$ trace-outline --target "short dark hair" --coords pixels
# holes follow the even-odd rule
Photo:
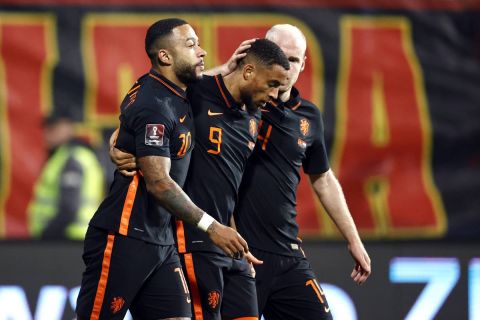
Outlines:
[[[271,41],[267,39],[257,39],[251,46],[248,50],[245,60],[249,57],[253,57],[261,64],[266,67],[270,67],[276,64],[282,66],[286,70],[290,70],[290,64],[287,57],[283,51],[278,45]]]
[[[145,49],[147,54],[152,62],[156,60],[157,51],[162,48],[160,47],[167,45],[161,42],[166,36],[171,35],[173,29],[182,25],[189,24],[184,20],[176,18],[170,18],[159,20],[151,25],[147,31],[145,39]]]

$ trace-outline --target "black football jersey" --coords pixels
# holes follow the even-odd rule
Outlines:
[[[262,250],[280,254],[297,256],[301,255],[299,244],[296,204],[296,193],[300,178],[300,167],[303,166],[304,172],[308,174],[318,174],[326,172],[329,168],[328,158],[324,141],[323,123],[320,111],[317,107],[308,101],[300,98],[298,91],[293,87],[290,100],[284,103],[280,102],[273,102],[261,109],[261,119],[258,131],[258,137],[254,151],[248,163],[241,185],[235,215],[238,230],[251,246]]]
[[[229,225],[237,199],[238,190],[247,161],[255,145],[257,134],[258,119],[246,111],[235,101],[226,88],[222,76],[218,75],[214,77],[206,76],[199,82],[188,89],[188,97],[191,102],[195,123],[195,145],[187,178],[184,189],[194,203],[223,224]],[[179,252],[198,251],[207,251],[222,252],[210,240],[205,233],[192,226],[177,221],[177,237]]]
[[[146,156],[156,156],[167,157],[171,159],[170,177],[182,187],[187,175],[194,138],[193,117],[190,105],[183,90],[167,79],[152,69],[149,73],[141,77],[130,90],[121,104],[120,129],[116,144],[116,147],[134,155],[138,158]],[[146,185],[140,171],[135,177],[126,177],[116,171],[108,196],[102,203],[92,219],[90,225],[128,236],[163,245],[169,245],[174,244],[174,240],[170,213],[156,202],[155,198],[147,192]]]

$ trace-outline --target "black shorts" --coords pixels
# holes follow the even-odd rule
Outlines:
[[[180,254],[182,262],[188,281],[192,298],[192,307],[193,319],[200,320],[240,319],[249,320],[254,320],[258,319],[257,297],[255,287],[255,281],[251,274],[250,266],[245,259],[234,259],[211,252],[195,252],[191,253]]]
[[[116,234],[112,234],[100,229],[89,227],[85,238],[83,259],[86,266],[77,302],[76,312],[79,319],[123,319],[129,308],[134,319],[160,319],[172,317],[191,317],[191,301],[186,282],[175,246],[162,246],[150,243]]]
[[[264,262],[262,265],[255,266],[256,272],[256,282],[259,312],[267,320],[287,319],[292,320],[331,320],[332,316],[326,298],[322,289],[318,282],[309,262],[305,257],[296,257],[284,256],[260,250],[254,248],[250,248],[253,255]]]

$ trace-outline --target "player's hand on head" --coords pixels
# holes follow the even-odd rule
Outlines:
[[[225,226],[221,224],[216,221],[214,221],[207,230],[207,234],[214,243],[216,245],[225,252],[227,256],[238,258],[242,258],[246,254],[249,252],[247,243],[236,230],[230,227]]]
[[[355,243],[348,246],[350,253],[355,262],[355,265],[352,271],[351,276],[354,282],[360,285],[364,283],[367,280],[371,273],[371,260],[362,243]]]
[[[252,39],[249,39],[242,42],[239,46],[234,52],[226,64],[226,71],[221,74],[224,76],[232,72],[237,68],[239,61],[245,57],[249,48],[250,48],[252,43],[256,41],[256,38]]]

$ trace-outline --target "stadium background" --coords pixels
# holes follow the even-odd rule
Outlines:
[[[54,317],[52,301],[59,301],[78,285],[81,269],[81,245],[77,243],[37,243],[29,240],[25,210],[32,193],[32,187],[46,156],[42,139],[41,119],[48,113],[69,113],[76,119],[78,132],[89,137],[99,148],[105,148],[108,137],[117,124],[119,102],[134,80],[148,69],[148,64],[143,51],[143,39],[146,28],[156,19],[172,16],[185,18],[194,26],[208,55],[205,61],[209,67],[225,61],[243,39],[261,36],[274,23],[291,23],[303,29],[308,41],[307,65],[298,85],[302,93],[323,110],[331,164],[340,179],[354,218],[372,256],[374,272],[367,284],[357,289],[347,277],[351,264],[344,245],[304,179],[299,189],[299,220],[307,252],[319,276],[339,302],[336,312],[346,311],[339,319],[480,319],[480,169],[480,0],[285,0],[280,2],[269,0],[178,0],[174,2],[146,0],[0,0],[0,238],[4,239],[0,244],[0,319],[68,319],[72,317],[71,304],[53,303],[66,307]],[[106,172],[111,179],[112,169],[104,152]]]

